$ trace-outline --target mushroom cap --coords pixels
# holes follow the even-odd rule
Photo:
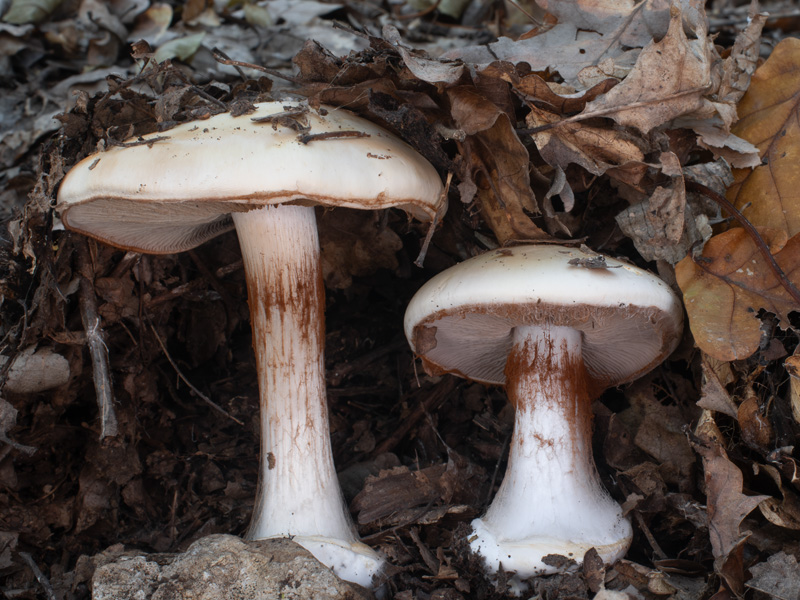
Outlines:
[[[438,274],[421,287],[412,299],[405,314],[405,333],[415,353],[421,356],[430,373],[454,373],[474,381],[504,385],[506,380],[504,372],[507,356],[512,347],[513,329],[518,326],[543,324],[576,328],[582,333],[584,363],[596,390],[633,380],[656,366],[674,350],[680,340],[683,322],[683,310],[679,299],[663,281],[642,269],[605,257],[606,268],[592,268],[570,263],[599,257],[580,250],[549,245],[529,245],[491,251],[465,261]]]
[[[442,215],[446,209],[441,180],[435,169],[419,154],[399,138],[376,125],[342,109],[323,107],[318,112],[308,109],[304,115],[310,128],[305,134],[356,132],[362,137],[334,137],[303,143],[297,130],[284,125],[286,118],[264,123],[256,120],[301,107],[278,102],[256,104],[256,112],[237,117],[225,112],[205,120],[181,124],[165,132],[143,136],[133,145],[117,146],[87,157],[72,168],[59,186],[57,208],[66,227],[118,247],[152,253],[169,253],[190,249],[232,227],[230,213],[288,202],[365,209],[401,208],[423,221]]]

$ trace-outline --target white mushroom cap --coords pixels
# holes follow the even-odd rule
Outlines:
[[[162,133],[143,136],[139,146],[119,146],[91,156],[73,167],[60,185],[57,207],[66,227],[119,247],[151,253],[170,253],[190,249],[232,227],[228,213],[288,202],[367,209],[398,207],[425,221],[444,211],[446,204],[440,201],[442,183],[434,168],[403,141],[372,123],[338,108],[323,107],[319,113],[309,110],[306,115],[311,135],[332,132],[360,132],[367,137],[345,137],[301,143],[298,132],[288,127],[258,120],[291,108],[280,102],[258,104],[254,113],[237,117],[223,113],[202,121],[188,122]]]
[[[437,275],[420,288],[408,306],[405,317],[405,333],[413,348],[432,372],[454,373],[475,381],[502,385],[506,383],[504,371],[515,327],[542,323],[575,328],[582,333],[585,365],[594,385],[602,389],[632,380],[650,370],[674,350],[681,336],[683,315],[680,301],[666,284],[646,271],[606,257],[607,268],[591,268],[570,264],[571,259],[584,260],[594,257],[579,250],[549,245],[534,245],[495,250],[467,260]]]

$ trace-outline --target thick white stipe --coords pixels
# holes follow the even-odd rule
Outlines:
[[[249,539],[292,537],[343,579],[368,587],[384,563],[379,555],[359,541],[343,498],[335,471],[330,443],[324,371],[324,290],[319,261],[319,245],[314,209],[309,207],[280,205],[233,215],[245,266],[259,384],[261,413],[261,474],[253,518],[248,534]]]
[[[505,477],[487,513],[472,523],[474,534],[470,548],[484,557],[491,571],[497,572],[501,564],[505,572],[516,571],[512,587],[520,592],[519,579],[559,571],[541,560],[548,554],[559,554],[581,561],[585,552],[594,547],[606,563],[612,563],[623,556],[631,541],[632,531],[619,506],[602,486],[592,458],[591,443],[591,409],[581,351],[581,333],[571,328],[551,326],[520,326],[515,329],[512,349],[506,366],[507,392],[516,409],[515,425]]]

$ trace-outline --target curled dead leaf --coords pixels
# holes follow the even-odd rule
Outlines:
[[[669,185],[657,187],[645,201],[625,209],[616,216],[617,223],[625,234],[632,239],[639,253],[647,260],[664,260],[673,265],[685,257],[691,247],[703,237],[695,221],[691,206],[687,205],[684,181],[677,156],[671,152],[665,152],[660,155],[664,173],[675,172]]]
[[[534,240],[549,239],[548,235],[536,226],[526,212],[537,214],[539,210],[531,186],[529,171],[530,158],[527,150],[518,137],[508,116],[492,102],[472,88],[464,86],[448,90],[452,108],[452,115],[458,128],[465,132],[468,136],[463,143],[471,160],[469,168],[473,171],[461,174],[462,180],[476,182],[476,197],[480,203],[482,213],[501,245],[512,240]]]
[[[764,413],[764,409],[759,398],[751,388],[748,388],[745,398],[739,406],[737,413],[737,419],[742,430],[742,437],[746,444],[759,448],[764,449],[769,448],[774,435],[774,431],[767,417]]]
[[[771,465],[757,464],[753,468],[758,473],[765,473],[772,481],[779,490],[781,498],[773,497],[767,498],[759,504],[759,509],[766,519],[777,526],[793,530],[800,530],[800,496],[790,488],[784,486],[782,475],[779,469]]]
[[[789,392],[790,402],[792,409],[792,414],[795,422],[800,423],[800,347],[799,345],[794,354],[786,359],[784,363],[785,368],[790,377],[790,387]]]
[[[681,10],[674,10],[667,35],[659,41],[651,43],[643,49],[633,69],[624,81],[604,95],[589,103],[581,116],[585,118],[592,116],[606,116],[623,125],[634,127],[645,133],[679,116],[692,114],[703,106],[703,97],[712,84],[711,77],[711,65],[713,57],[713,45],[701,27],[697,31],[697,39],[689,40],[685,33]]]
[[[726,384],[731,382],[733,378],[729,363],[716,359],[703,353],[701,365],[703,377],[701,391],[701,397],[697,404],[701,408],[723,413],[733,418],[737,418],[737,407],[730,395],[725,388]]]
[[[383,29],[383,37],[396,48],[403,58],[406,65],[413,74],[421,80],[433,83],[441,83],[454,84],[460,79],[464,71],[464,64],[416,56],[403,45],[398,31],[393,25],[386,25]]]
[[[709,524],[709,535],[715,560],[715,569],[725,580],[734,592],[739,593],[743,590],[744,570],[742,555],[744,542],[750,533],[740,531],[741,521],[763,501],[770,497],[763,495],[748,496],[743,493],[743,475],[739,468],[728,458],[722,445],[715,439],[701,434],[694,446],[696,451],[701,455],[703,462]]]
[[[610,168],[643,161],[644,154],[636,139],[621,130],[597,127],[579,123],[566,123],[559,127],[533,133],[532,136],[543,159],[552,166],[565,169],[572,163],[578,164],[594,175],[602,175]],[[539,109],[534,106],[530,106],[531,111],[526,118],[527,125],[533,129],[561,120],[559,116]]]

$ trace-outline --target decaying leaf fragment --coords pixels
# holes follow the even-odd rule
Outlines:
[[[800,46],[800,39],[788,38],[778,44],[767,61],[758,69],[752,78],[750,87],[738,106],[739,120],[731,131],[758,147],[763,165],[751,170],[734,170],[734,183],[728,190],[728,198],[753,225],[767,227],[785,232],[790,237],[800,232],[800,170],[797,166],[800,155]]]
[[[793,418],[795,422],[800,423],[800,346],[798,346],[793,355],[787,358],[784,363],[785,368],[790,377],[790,387],[789,392]]]
[[[696,40],[689,40],[684,31],[682,12],[674,8],[669,29],[665,38],[644,47],[633,69],[625,80],[607,93],[588,104],[583,116],[606,116],[621,124],[634,127],[645,133],[679,116],[690,114],[702,108],[704,95],[711,87],[712,44],[702,27],[698,27]]]
[[[668,479],[670,483],[689,482],[695,469],[696,457],[688,443],[684,431],[685,420],[677,406],[666,406],[656,399],[655,388],[650,378],[646,378],[631,385],[626,392],[626,396],[633,410],[639,413],[641,420],[638,426],[633,440],[636,446],[657,460],[660,466],[660,477]]]
[[[723,126],[719,126],[716,118],[697,119],[691,126],[698,135],[698,144],[724,158],[735,168],[751,168],[759,165],[758,150],[749,142],[729,131],[738,118],[737,105],[748,88],[759,58],[761,32],[767,20],[767,13],[756,13],[757,3],[753,2],[748,16],[749,20],[747,27],[737,37],[728,57],[724,59],[719,77],[721,81],[718,89],[709,99],[709,107],[714,109]]]
[[[56,9],[62,0],[13,0],[9,9],[3,17],[3,22],[20,25],[21,24],[36,23],[43,20]]]
[[[535,225],[525,211],[535,214],[539,211],[531,186],[529,171],[530,158],[527,150],[518,137],[508,116],[492,102],[470,87],[456,87],[447,91],[452,105],[452,116],[456,124],[467,136],[463,143],[471,160],[471,172],[462,173],[463,181],[473,181],[477,184],[476,192],[481,205],[482,213],[501,245],[510,240],[527,240],[546,239],[550,237]]]
[[[700,257],[687,256],[676,267],[677,282],[682,291],[691,329],[697,344],[703,351],[717,359],[728,361],[746,358],[755,352],[761,340],[760,322],[756,313],[762,308],[774,313],[785,323],[790,312],[800,310],[767,263],[751,237],[740,227],[714,237],[707,243]],[[761,234],[779,266],[794,285],[800,284],[800,235],[787,240],[785,234],[771,230],[760,230]]]
[[[15,357],[9,370],[7,379],[4,386],[4,391],[21,394],[36,393],[64,385],[70,380],[70,369],[68,360],[48,347],[37,349],[35,345],[24,349]],[[0,365],[4,365],[8,358],[0,355]]]
[[[620,212],[615,218],[622,231],[633,240],[638,252],[647,260],[664,260],[673,265],[686,256],[690,248],[703,237],[695,223],[692,207],[687,204],[685,187],[683,175],[678,157],[673,152],[663,152],[660,156],[663,174],[671,176],[671,181],[667,184],[657,187],[647,199]]]
[[[703,352],[701,365],[702,371],[702,378],[701,397],[697,404],[701,408],[722,413],[736,420],[738,411],[737,407],[725,387],[729,383],[733,382],[733,375],[729,363],[720,361],[704,353]]]
[[[562,126],[538,132],[532,135],[541,156],[551,166],[565,169],[571,164],[577,164],[595,175],[602,175],[611,167],[623,166],[633,162],[640,162],[644,160],[644,154],[637,140],[623,131],[607,128],[595,127],[581,123],[567,123]],[[532,128],[559,121],[560,117],[531,105],[529,114],[526,118],[527,125]]]
[[[784,552],[780,552],[772,556],[768,560],[749,567],[750,572],[753,576],[745,585],[749,588],[759,591],[776,600],[800,600],[800,568],[796,557]]]
[[[31,456],[36,452],[36,448],[24,445],[14,441],[8,436],[8,432],[16,425],[16,419],[18,412],[13,406],[4,399],[0,397],[0,442],[7,444],[21,452]]]
[[[460,79],[464,71],[464,65],[429,59],[424,57],[415,56],[412,52],[403,45],[398,31],[394,26],[388,25],[383,28],[383,37],[397,49],[410,71],[421,80],[433,83],[443,83],[454,84]]]
[[[769,497],[759,504],[759,508],[764,517],[773,524],[791,530],[800,530],[800,498],[796,492],[789,488],[784,486],[780,471],[772,465],[757,464],[753,466],[759,472],[764,472],[774,483],[778,489],[782,498]]]
[[[669,20],[668,4],[660,0],[645,0],[636,4],[630,1],[597,3],[591,2],[558,2],[542,3],[560,22],[554,27],[517,41],[504,37],[487,46],[473,46],[449,53],[448,57],[461,59],[466,62],[486,65],[498,60],[514,63],[527,62],[533,71],[543,72],[549,70],[558,71],[567,84],[582,90],[592,86],[599,78],[624,77],[636,60],[639,50],[654,38],[661,38],[666,31]]]
[[[734,591],[738,593],[742,592],[743,570],[738,555],[742,550],[742,543],[749,536],[749,532],[740,532],[740,525],[743,519],[768,497],[763,495],[748,496],[743,493],[743,474],[736,465],[730,461],[724,449],[711,431],[717,429],[712,421],[707,421],[710,435],[705,432],[706,423],[700,423],[698,430],[699,435],[698,442],[694,444],[696,451],[701,455],[704,467],[709,533],[715,565],[715,570],[722,575]]]

